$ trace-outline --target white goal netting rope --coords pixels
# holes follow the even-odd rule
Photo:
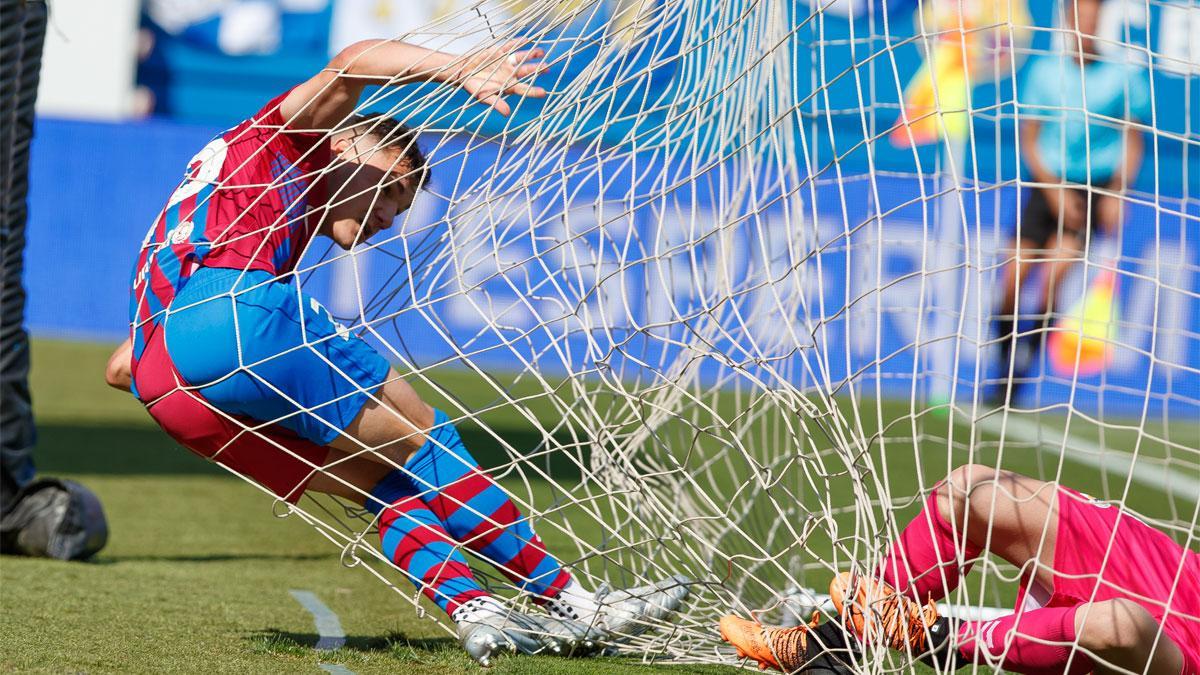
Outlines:
[[[428,47],[498,43],[521,36],[547,50],[544,101],[510,99],[514,115],[502,119],[445,86],[370,89],[360,107],[406,120],[420,132],[434,182],[392,229],[346,253],[316,241],[287,283],[323,299],[347,329],[366,338],[464,429],[476,429],[467,442],[533,521],[549,548],[589,586],[627,587],[682,572],[698,582],[680,615],[622,644],[623,653],[684,661],[737,662],[715,633],[715,620],[730,610],[785,624],[806,618],[836,570],[872,568],[936,483],[961,463],[1001,466],[1082,489],[1124,506],[1193,549],[1200,537],[1196,477],[1200,471],[1196,235],[1196,53],[1110,40],[1107,58],[1128,60],[1180,83],[1183,126],[1161,125],[1156,114],[1139,122],[1153,179],[1123,193],[1131,227],[1142,228],[1136,250],[1091,238],[1062,292],[1066,309],[1107,272],[1123,286],[1124,312],[1103,339],[1110,366],[1098,375],[1045,366],[1029,397],[993,409],[983,402],[996,340],[989,327],[1019,191],[1017,75],[1039,34],[1058,45],[1064,29],[1033,26],[1022,1],[930,3],[914,17],[871,2],[795,3],[652,0],[513,2],[467,3],[401,40]],[[277,511],[304,520],[400,594],[418,604],[420,596],[379,551],[376,518],[332,498],[310,497]],[[992,557],[949,600],[962,613],[1010,607],[1019,571]],[[915,64],[925,63],[935,84],[946,53],[961,55],[967,94],[934,84],[926,108],[901,105]],[[1128,17],[1176,12],[1199,27],[1196,7],[1168,2],[1114,3]],[[942,142],[897,149],[895,137],[921,133],[922,123]],[[491,587],[510,596],[513,585],[480,563],[475,572]],[[875,672],[912,666],[869,653],[861,668]],[[1022,301],[1038,290],[1034,274]]]

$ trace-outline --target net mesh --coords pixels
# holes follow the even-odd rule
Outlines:
[[[1003,380],[991,319],[1032,180],[1020,172],[1020,121],[1039,114],[1020,105],[1020,68],[1032,56],[1055,53],[1073,36],[1059,17],[1034,21],[1023,2],[797,3],[552,0],[466,3],[400,40],[430,47],[461,48],[523,37],[546,49],[545,100],[511,99],[514,114],[502,119],[447,86],[373,88],[359,107],[406,120],[419,132],[434,180],[392,229],[346,252],[315,240],[295,272],[279,279],[323,300],[347,330],[364,338],[463,429],[468,444],[532,520],[549,548],[588,586],[628,587],[683,572],[697,582],[680,616],[621,644],[623,653],[684,661],[735,662],[716,634],[715,620],[729,610],[787,624],[826,604],[821,594],[836,570],[870,570],[937,483],[962,463],[1001,467],[1087,491],[1127,509],[1194,550],[1197,546],[1200,407],[1195,243],[1198,231],[1195,51],[1144,37],[1171,17],[1196,22],[1196,7],[1166,2],[1107,3],[1103,58],[1149,71],[1150,102],[1172,99],[1132,125],[1145,136],[1145,178],[1130,186],[1088,185],[1080,189],[1117,199],[1126,207],[1122,237],[1087,236],[1084,252],[1053,254],[1068,263],[1053,318],[1032,330],[1048,339],[1026,389],[997,406],[986,404],[987,386]],[[277,502],[277,513],[304,520],[342,550],[345,564],[364,567],[419,607],[419,595],[379,551],[376,518],[343,501],[311,493],[295,505]],[[987,556],[949,601],[962,614],[1012,606],[1019,569]],[[524,603],[510,584],[476,556],[476,573],[491,589]],[[1021,283],[1017,313],[1035,304],[1046,274],[1036,269]],[[1070,111],[1096,125],[1127,126],[1128,110]],[[860,666],[871,671],[911,668],[911,662],[870,652]]]

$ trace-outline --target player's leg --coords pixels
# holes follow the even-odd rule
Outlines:
[[[449,548],[431,533],[433,515],[426,510],[414,517],[417,500],[379,498],[392,469],[385,454],[368,452],[356,457],[330,456],[329,444],[341,437],[391,372],[387,363],[364,342],[334,322],[325,309],[290,285],[274,281],[269,275],[231,270],[200,270],[177,297],[158,345],[167,366],[148,370],[143,362],[137,375],[139,393],[153,395],[152,415],[185,445],[262,484],[293,503],[307,489],[320,490],[408,515],[390,519],[384,530],[386,552],[414,579],[434,590],[442,586],[457,592],[436,594],[450,599],[477,591],[457,547]],[[481,613],[458,618],[460,626],[476,626],[461,636],[465,645],[481,663],[505,644],[525,652],[575,641],[586,632],[549,619],[535,619],[484,607]],[[391,435],[386,452],[395,452],[413,437],[413,429],[392,425],[402,430]],[[445,565],[416,567],[443,553]]]
[[[475,460],[466,448],[456,427],[443,412],[435,410],[423,402],[413,388],[393,373],[388,381],[346,429],[347,436],[334,440],[331,445],[340,450],[394,465],[395,480],[404,479],[418,486],[418,495],[441,521],[451,536],[482,556],[526,590],[542,598],[557,596],[571,583],[571,576],[549,553],[524,516],[505,491]]]
[[[830,594],[841,618],[867,643],[879,643],[920,656],[932,652],[945,657],[947,641],[955,631],[940,621],[934,603],[956,588],[974,560],[988,550],[1027,572],[1026,582],[1041,588],[1053,589],[1052,563],[1057,532],[1057,491],[1054,485],[1017,474],[975,464],[956,468],[930,495],[922,512],[903,529],[873,576],[843,573],[831,583]]]
[[[1045,247],[1044,241],[1025,237],[1014,239],[1008,249],[1010,259],[1006,261],[1001,270],[1001,292],[996,309],[997,315],[995,322],[997,338],[1010,338],[1015,328],[1015,319],[1017,312],[1017,302],[1020,291],[1026,284],[1029,274],[1043,255]]]
[[[197,393],[176,387],[169,363],[162,360],[161,340],[153,340],[144,354],[139,373],[139,390],[150,395],[152,401],[147,408],[154,419],[169,433],[188,448],[264,486],[286,501],[295,503],[306,490],[332,494],[381,512],[386,504],[390,509],[379,521],[384,554],[429,597],[452,616],[470,600],[487,595],[475,581],[457,548],[445,546],[440,524],[426,509],[423,514],[415,507],[424,505],[403,491],[379,489],[390,470],[383,465],[319,446],[279,426],[262,426],[251,421],[232,418],[218,410]],[[432,565],[434,558],[445,564]]]
[[[1039,336],[1021,328],[1021,316],[1040,316],[1045,314],[1044,294],[1039,294],[1037,307],[1021,307],[1019,301],[1032,271],[1040,266],[1052,248],[1051,240],[1057,238],[1064,226],[1072,227],[1077,226],[1062,209],[1052,207],[1044,189],[1034,188],[1028,194],[1013,241],[1014,248],[1007,252],[1010,258],[1002,269],[1000,299],[993,321],[994,336],[998,341],[999,352],[998,361],[1001,384],[988,392],[987,399],[996,404],[1008,404],[1026,381],[1035,360]],[[1073,199],[1075,194],[1068,190],[1059,190],[1060,200]]]
[[[1168,634],[1161,634],[1161,626],[1144,608],[1132,601],[1120,598],[1066,607],[1050,607],[1027,611],[988,621],[963,622],[957,626],[959,663],[991,663],[1005,670],[1022,673],[1043,673],[1132,672],[1150,675],[1179,675],[1184,665],[1182,650]]]
[[[1057,530],[1055,518],[1056,490],[1053,485],[1022,475],[979,465],[966,465],[955,469],[929,496],[921,513],[907,524],[889,550],[877,573],[880,579],[920,601],[939,600],[957,587],[962,576],[968,572],[972,562],[987,549],[1020,568],[1033,558],[1039,559],[1034,576],[1049,588],[1051,584],[1050,573]]]
[[[547,652],[561,654],[586,652],[592,648],[587,627],[569,622],[523,614],[510,609],[481,587],[473,575],[457,541],[445,530],[441,521],[420,498],[420,491],[408,477],[379,463],[332,449],[322,470],[311,477],[307,490],[333,494],[359,504],[377,516],[382,553],[428,598],[440,607],[457,624],[460,641],[471,656],[486,667],[497,652],[506,649],[528,654]]]
[[[398,568],[431,600],[453,618],[458,610],[470,600],[488,595],[475,580],[458,546],[443,529],[440,521],[424,505],[410,481],[388,479],[389,469],[378,463],[332,451],[328,456],[322,469],[312,477],[307,486],[308,491],[322,492],[342,497],[360,505],[378,517],[378,528],[383,552],[389,561]]]
[[[1147,610],[1135,602],[1124,599],[1112,599],[1082,606],[1075,614],[1076,633],[1079,645],[1092,654],[1096,672],[1115,673],[1126,671],[1143,672],[1149,675],[1177,675],[1184,671],[1184,653],[1171,635],[1162,631],[1162,627]]]
[[[1169,634],[1156,638],[1162,628],[1141,605],[1122,599],[1106,599],[1073,607],[1049,606],[988,621],[956,622],[939,616],[930,598],[939,597],[937,587],[922,586],[919,575],[906,578],[903,572],[927,559],[931,546],[919,544],[916,534],[907,548],[895,544],[889,554],[888,564],[902,571],[899,573],[882,570],[882,581],[845,573],[836,579],[829,590],[841,617],[865,641],[881,643],[942,664],[991,663],[1016,673],[1082,673],[1108,667],[1090,656],[1135,672],[1180,673],[1183,654]],[[956,542],[962,540],[971,552],[989,550],[1017,567],[1025,567],[1026,581],[1049,591],[1056,590],[1053,573],[1055,548],[1062,525],[1058,487],[1024,476],[983,466],[958,467],[934,493],[936,501],[930,505]],[[1096,524],[1091,536],[1105,541],[1112,524]],[[1144,590],[1149,597],[1156,597],[1164,589]],[[910,593],[897,592],[890,583],[897,582]],[[912,550],[925,551],[925,558],[908,555]],[[940,566],[952,573],[963,569],[961,566]],[[932,529],[926,524],[918,529],[918,535]]]
[[[857,585],[858,597],[852,602],[837,594],[839,589],[832,589],[837,604],[860,635],[898,650],[906,651],[941,669],[961,667],[973,663],[993,666],[1001,670],[1034,675],[1080,675],[1091,672],[1135,672],[1150,675],[1176,675],[1183,671],[1184,655],[1178,644],[1143,607],[1132,601],[1119,599],[1018,611],[1011,615],[984,621],[958,621],[939,616],[932,604],[923,606],[879,583],[868,581]]]
[[[559,617],[602,626],[616,633],[633,633],[676,609],[688,592],[681,579],[670,578],[653,586],[614,593],[594,594],[582,588],[548,550],[506,491],[483,469],[467,449],[456,426],[445,413],[430,408],[409,385],[394,374],[347,428],[347,436],[332,441],[335,448],[397,465],[396,473],[413,481],[420,489],[420,496],[455,539],[494,564],[499,570]],[[384,448],[382,452],[363,453],[364,448]]]
[[[1056,233],[1047,241],[1044,265],[1046,269],[1046,282],[1041,293],[1041,314],[1047,317],[1055,311],[1055,302],[1062,284],[1074,266],[1078,264],[1083,258],[1084,234],[1078,231],[1064,229],[1061,234]]]
[[[1016,391],[1016,385],[1025,378],[1032,364],[1032,351],[1029,347],[1030,340],[1020,334],[1020,316],[1030,313],[1027,307],[1023,313],[1018,306],[1019,297],[1026,286],[1030,275],[1044,255],[1046,243],[1044,239],[1037,238],[1034,232],[1013,240],[1009,259],[1001,269],[1000,297],[992,323],[993,336],[998,342],[997,364],[1002,385],[994,388],[988,395],[989,399],[998,404],[1007,403]],[[1042,308],[1034,308],[1034,313],[1040,313]]]
[[[494,480],[483,471],[465,449],[453,424],[441,420],[370,346],[339,324],[316,302],[291,284],[274,281],[269,275],[231,270],[198,271],[179,295],[165,329],[171,353],[185,380],[198,386],[198,392],[225,412],[274,423],[315,444],[331,447],[399,470],[420,486],[423,500],[440,517],[451,536],[498,563],[501,569],[527,584],[527,589],[585,621],[599,617],[600,603],[577,585],[533,534],[528,521]],[[655,598],[624,601],[621,606],[638,605],[637,617],[653,616],[659,605],[678,605],[683,588],[672,588]],[[369,491],[373,484],[359,485]]]

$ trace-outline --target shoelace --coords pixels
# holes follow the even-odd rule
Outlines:
[[[788,628],[763,627],[764,638],[774,654],[780,668],[787,672],[795,670],[805,663],[808,659],[807,652],[807,633],[818,626],[820,619],[820,614],[814,611],[810,623]]]
[[[870,603],[869,610],[875,614],[879,620],[870,624],[871,638],[880,639],[891,649],[899,651],[910,649],[913,654],[924,654],[927,650],[927,628],[939,618],[936,607],[931,598],[924,607],[894,591],[884,598]],[[862,611],[856,608],[851,611]]]

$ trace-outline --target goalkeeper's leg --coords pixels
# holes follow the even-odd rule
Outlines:
[[[1001,670],[1036,675],[1080,675],[1091,672],[1141,672],[1150,675],[1170,675],[1196,673],[1196,659],[1181,648],[1176,638],[1185,634],[1178,626],[1162,626],[1144,607],[1130,600],[1118,599],[1019,610],[1010,615],[983,621],[960,621],[940,616],[932,601],[923,606],[883,582],[842,573],[831,585],[830,593],[836,607],[850,629],[865,641],[909,653],[944,671],[974,663],[995,666]]]
[[[1160,625],[1144,608],[1133,601],[1115,599],[1066,607],[1049,607],[1022,612],[988,621],[961,622],[957,627],[957,650],[963,663],[997,664],[1004,671],[1053,675],[1060,673],[1080,674],[1091,672],[1140,672],[1149,675],[1174,675],[1184,672],[1184,654],[1169,633],[1160,635]]]
[[[1040,557],[1034,578],[1046,588],[1053,587],[1050,572],[1058,524],[1052,515],[1057,493],[1053,485],[1026,476],[976,465],[958,467],[930,494],[921,513],[909,522],[889,550],[875,576],[920,602],[941,599],[954,590],[986,547],[992,552],[1019,567],[1034,557]]]
[[[957,655],[943,647],[952,636],[966,662],[995,657],[1007,647],[1012,669],[1021,672],[1062,672],[1070,645],[1076,643],[1109,663],[1148,666],[1154,672],[1199,671],[1200,623],[1189,618],[1200,613],[1200,555],[1184,549],[1170,537],[1117,508],[1055,484],[981,465],[958,467],[933,493],[924,512],[908,525],[872,577],[844,573],[832,583],[830,593],[843,618],[867,641],[885,640],[890,646],[939,659]],[[1037,608],[990,622],[952,624],[938,617],[932,603],[952,590],[984,548],[1025,571],[1017,607]]]

